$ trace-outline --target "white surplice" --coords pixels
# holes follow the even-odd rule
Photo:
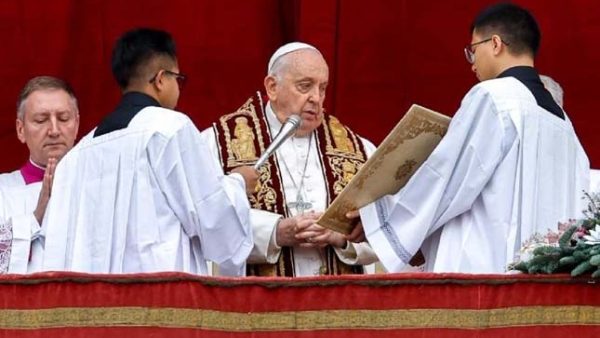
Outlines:
[[[11,175],[11,181],[7,182],[3,180],[0,189],[0,228],[0,232],[10,232],[10,241],[7,237],[4,242],[7,247],[0,250],[5,252],[0,254],[0,273],[8,273],[21,274],[39,271],[42,259],[43,249],[40,243],[37,239],[40,231],[40,227],[33,213],[37,205],[42,182],[26,185],[20,171],[2,175]]]
[[[44,220],[41,235],[45,245],[43,270],[76,271],[94,273],[126,273],[168,271],[179,271],[207,275],[207,260],[219,262],[225,275],[244,276],[246,260],[252,248],[252,234],[249,222],[249,206],[243,178],[238,174],[224,176],[206,162],[210,154],[197,129],[187,116],[171,110],[154,107],[146,107],[135,115],[126,128],[93,138],[93,131],[76,145],[58,164],[54,179],[52,195]]]
[[[0,174],[0,188],[7,188],[22,187],[26,185],[26,183],[20,170],[16,170],[12,172]]]
[[[599,193],[600,195],[600,170],[596,169],[591,169],[590,172],[590,185],[589,192]]]
[[[327,208],[327,190],[316,141],[313,135],[304,137],[291,137],[278,148],[276,155],[278,159],[284,192],[288,203],[295,202],[298,195],[298,189],[303,179],[302,197],[304,201],[312,204],[311,211],[322,212]],[[248,260],[249,264],[276,264],[282,249],[276,244],[276,226],[282,215],[262,210],[252,209],[250,215],[253,231],[254,247]],[[293,247],[294,256],[295,276],[310,276],[319,275],[324,258],[324,254],[320,249]],[[345,249],[335,248],[335,252],[342,262],[351,265],[368,265],[377,261],[377,257],[368,243],[355,244],[350,242]],[[214,166],[222,171],[219,158],[219,150],[213,128],[208,128],[202,132],[202,136],[211,149]],[[271,135],[276,135],[282,125],[277,119],[269,103],[266,103],[265,113],[270,127]],[[373,144],[365,139],[361,139],[368,157],[374,152],[375,148]],[[297,209],[290,207],[291,215],[296,215]],[[306,163],[306,173],[302,172]]]
[[[399,272],[421,246],[427,261],[425,270],[435,272],[502,273],[514,259],[523,242],[536,232],[545,233],[550,229],[557,230],[557,222],[579,216],[583,208],[582,191],[588,188],[589,162],[568,119],[563,120],[538,106],[532,93],[519,81],[510,77],[481,82],[467,94],[453,119],[445,137],[404,188],[394,195],[389,195],[361,209],[360,213],[367,238],[389,272]]]

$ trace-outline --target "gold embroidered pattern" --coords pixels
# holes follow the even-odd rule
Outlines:
[[[359,141],[356,135],[348,130],[335,116],[329,115],[323,125],[325,134],[326,150],[328,157],[329,164],[331,167],[333,179],[333,193],[337,196],[351,180],[361,167],[364,162],[366,157],[360,150]]]
[[[231,146],[234,154],[237,161],[254,161],[258,159],[254,143],[254,134],[251,128],[248,124],[248,119],[245,117],[238,117],[235,119],[236,125],[234,131],[235,138],[231,139]]]
[[[360,150],[358,137],[353,133],[349,133],[346,127],[342,125],[340,121],[334,116],[328,115],[327,119],[329,123],[324,123],[323,125],[325,133],[326,147],[326,151],[327,155],[335,155],[353,158],[362,162],[366,160],[365,156]]]
[[[258,170],[259,174],[259,178],[255,189],[255,193],[250,196],[249,199],[252,208],[257,209],[265,210],[273,212],[274,211],[274,207],[277,201],[277,194],[275,190],[271,187],[272,178],[271,173],[271,167],[268,165],[262,165]]]
[[[256,160],[256,150],[254,144],[254,134],[257,135],[256,141],[258,141],[259,148],[261,152],[265,149],[263,140],[260,131],[259,119],[256,115],[254,107],[251,98],[237,111],[223,116],[219,119],[219,123],[222,129],[225,140],[227,155],[227,161],[226,165],[229,167],[235,167],[244,165],[253,164]],[[236,123],[234,130],[234,134],[235,138],[232,138],[229,122],[232,118]],[[243,155],[247,155],[253,151],[255,156],[236,156],[236,153]],[[251,120],[254,127],[254,132],[248,124]],[[248,133],[252,134],[249,140]],[[248,143],[252,144],[250,147]]]
[[[448,129],[443,123],[435,121],[427,120],[416,115],[406,121],[408,128],[402,129],[402,132],[398,134],[396,138],[392,140],[391,145],[387,148],[389,153],[397,148],[397,146],[403,143],[407,140],[413,139],[422,133],[425,132],[440,136],[442,139]],[[363,189],[364,182],[367,178],[371,177],[373,172],[382,165],[387,158],[387,153],[382,153],[373,164],[370,171],[361,176],[361,179],[356,182],[356,186],[359,190]],[[403,164],[399,167],[398,172],[406,169],[406,167],[402,168],[407,164]],[[411,171],[401,177],[406,177],[416,168],[411,168]],[[397,175],[396,179],[400,179]]]
[[[413,160],[406,160],[397,170],[394,176],[396,180],[402,180],[407,179],[408,176],[412,173],[414,169],[417,164],[417,162]]]
[[[219,120],[220,127],[223,131],[224,140],[226,152],[226,160],[225,167],[231,169],[240,166],[254,164],[258,158],[258,154],[263,152],[266,149],[264,140],[261,131],[261,121],[257,114],[253,98],[249,98],[246,103],[235,112],[222,116]],[[259,177],[255,191],[249,198],[252,208],[271,211],[275,211],[275,206],[277,202],[277,193],[272,187],[272,170],[270,165],[263,165],[259,170]],[[233,119],[235,125],[233,128],[233,138],[230,128],[230,124]],[[257,103],[262,105],[262,101]]]
[[[376,192],[377,196],[396,193],[400,188],[404,186],[413,174],[435,148],[445,133],[449,124],[449,118],[420,106],[414,105],[394,128],[376,152],[376,156],[368,161],[368,168],[364,164],[360,167],[361,173],[350,182],[346,184],[344,190],[332,203],[319,220],[319,224],[326,227],[347,234],[352,230],[353,224],[344,216],[348,211],[363,206],[373,201],[374,196],[367,192]],[[339,176],[340,169],[334,176]]]
[[[343,152],[353,153],[355,148],[351,141],[348,137],[348,132],[345,127],[341,124],[337,118],[331,116],[329,120],[329,125],[333,139],[335,144],[335,148]]]
[[[350,181],[362,166],[363,162],[352,159],[346,159],[338,157],[332,157],[330,161],[334,176],[336,180],[334,184],[334,191],[336,195],[339,194]]]
[[[75,327],[144,327],[189,328],[221,331],[244,332],[347,329],[368,330],[431,329],[496,329],[521,326],[600,325],[600,307],[592,306],[526,306],[491,309],[406,309],[380,310],[332,310],[310,311],[268,312],[253,312],[247,313],[198,309],[134,307],[78,308],[63,308],[23,310],[0,310],[0,329],[18,329],[22,330]]]

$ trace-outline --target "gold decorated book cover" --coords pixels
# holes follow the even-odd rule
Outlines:
[[[348,211],[360,208],[386,195],[395,193],[403,187],[418,168],[422,165],[442,139],[448,128],[451,118],[418,105],[413,105],[384,140],[374,153],[360,169],[340,194],[331,204],[318,221],[319,225],[344,234],[349,234],[355,225],[344,216]]]

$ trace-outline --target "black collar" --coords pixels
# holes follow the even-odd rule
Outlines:
[[[128,92],[123,95],[118,105],[116,110],[127,107],[134,107],[138,106],[143,107],[153,106],[157,107],[161,107],[160,103],[152,97],[146,94],[139,92]]]
[[[538,105],[552,114],[564,120],[564,113],[561,107],[555,102],[550,93],[544,86],[540,79],[539,75],[535,69],[535,68],[527,66],[517,66],[508,69],[501,73],[497,78],[510,77],[514,77],[525,85],[532,93],[535,98]]]
[[[151,106],[157,107],[161,107],[160,103],[152,97],[146,94],[138,92],[129,92],[124,94],[116,109],[110,114],[104,118],[97,128],[93,136],[96,137],[118,130],[126,128],[136,114],[144,108]]]

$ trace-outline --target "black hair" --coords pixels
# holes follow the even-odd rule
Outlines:
[[[503,41],[507,44],[509,51],[516,55],[529,54],[535,58],[538,52],[540,46],[541,34],[539,27],[535,19],[531,13],[525,9],[511,3],[498,3],[487,8],[478,14],[471,26],[471,33],[476,32],[480,35],[486,35],[483,37],[488,38],[495,34],[499,35]]]
[[[111,61],[111,66],[112,72],[119,86],[123,89],[127,88],[130,84],[132,80],[144,75],[143,72],[145,67],[156,57],[166,57],[169,61],[176,62],[177,60],[175,43],[171,36],[168,32],[160,30],[147,28],[139,28],[124,33],[117,41],[113,50]]]

